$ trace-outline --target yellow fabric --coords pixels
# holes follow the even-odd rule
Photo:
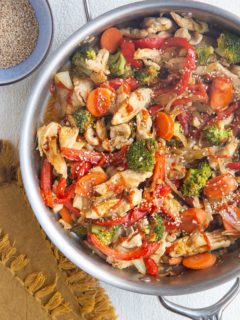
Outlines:
[[[0,265],[0,320],[42,320],[46,319],[87,320],[112,320],[117,319],[114,309],[104,290],[99,285],[96,280],[79,269],[60,253],[58,249],[47,239],[28,204],[22,187],[17,180],[17,164],[15,151],[8,142],[0,141]]]

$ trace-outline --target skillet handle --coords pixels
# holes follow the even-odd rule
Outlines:
[[[237,278],[234,284],[228,292],[217,302],[213,305],[205,308],[193,309],[187,308],[176,304],[170,301],[164,297],[160,296],[158,298],[161,304],[167,309],[173,312],[187,317],[193,320],[221,320],[222,318],[222,314],[224,310],[236,296],[238,293],[240,289],[240,278]]]
[[[85,11],[86,17],[87,22],[91,21],[93,17],[92,18],[92,14],[91,12],[89,0],[83,0],[84,7]]]

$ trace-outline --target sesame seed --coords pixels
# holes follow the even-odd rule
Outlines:
[[[36,46],[38,35],[39,30],[38,25],[34,11],[28,0],[8,0],[6,1],[0,1],[0,49],[0,69],[12,67],[20,63],[28,57]]]

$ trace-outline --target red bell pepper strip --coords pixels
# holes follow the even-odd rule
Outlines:
[[[145,258],[144,261],[146,267],[147,273],[148,274],[152,276],[157,276],[158,272],[158,266],[155,261],[151,258]]]
[[[134,54],[136,49],[135,46],[134,41],[129,39],[123,39],[121,43],[121,51],[128,64],[129,64],[137,68],[139,68],[142,66],[142,62],[143,61],[134,59]]]
[[[128,148],[127,144],[120,149],[120,150],[110,154],[106,156],[106,163],[109,165],[118,166],[124,164],[125,161],[126,163],[126,155]]]
[[[155,114],[159,111],[163,110],[165,108],[161,105],[157,104],[158,105],[154,105],[150,107],[149,106],[149,111],[150,115],[154,115]]]
[[[57,198],[54,199],[54,203],[57,204],[64,204],[68,202],[73,198],[75,193],[76,185],[74,182],[72,185],[68,186],[64,192],[63,196],[62,197],[62,198],[57,197]]]
[[[160,245],[160,243],[158,242],[154,242],[150,243],[146,242],[143,242],[142,246],[131,251],[127,252],[121,252],[109,247],[101,242],[95,234],[89,233],[88,234],[88,241],[92,244],[100,251],[107,256],[111,257],[114,259],[128,261],[143,258],[149,257],[150,256],[156,252]]]
[[[72,178],[75,180],[87,174],[91,168],[92,166],[90,162],[84,161],[76,161],[78,162],[74,162],[70,163],[71,170],[70,168],[70,170]]]
[[[236,171],[240,170],[240,162],[232,162],[230,163],[229,163],[225,166],[228,168],[232,170],[236,170]]]
[[[158,183],[158,180],[160,180],[164,181],[165,179],[165,155],[162,155],[158,152],[156,152],[155,158],[156,160],[155,167],[154,167],[152,180],[151,189],[153,189],[153,191]]]
[[[141,48],[160,49],[165,41],[166,39],[167,38],[159,37],[151,37],[142,39],[134,40],[134,43],[136,48]]]
[[[77,150],[69,148],[64,148],[61,148],[61,154],[67,159],[71,161],[85,161],[89,162],[94,165],[96,165],[100,163],[100,161],[104,161],[105,163],[106,158],[105,154],[100,152],[90,151]]]
[[[52,207],[53,207],[54,203],[53,202],[54,199],[52,193],[52,170],[53,170],[52,166],[46,158],[44,158],[42,164],[41,172],[40,177],[40,183],[41,193],[44,201],[47,206]]]
[[[67,182],[65,178],[61,177],[58,182],[57,189],[57,198],[60,198],[61,199],[65,197],[65,191],[67,184]]]
[[[125,82],[129,87],[131,91],[132,91],[138,88],[138,82],[135,78],[131,77],[125,79],[121,78],[117,78],[111,79],[108,81],[109,86],[113,88],[114,90],[118,90],[120,86],[124,84]]]
[[[163,50],[172,47],[181,47],[187,49],[187,52],[186,61],[182,71],[182,76],[179,81],[174,88],[169,88],[168,92],[169,91],[174,92],[178,94],[180,94],[184,92],[188,86],[191,72],[193,70],[196,68],[196,63],[195,65],[196,59],[196,53],[194,49],[186,39],[178,37],[170,37],[172,38],[167,38],[163,43],[161,49]]]

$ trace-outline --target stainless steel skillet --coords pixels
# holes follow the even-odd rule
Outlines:
[[[217,304],[207,309],[193,310],[184,308],[171,303],[162,296],[179,295],[202,291],[224,283],[237,277],[240,273],[239,248],[227,255],[222,263],[215,266],[210,269],[196,272],[188,272],[178,277],[166,278],[159,281],[149,278],[147,282],[130,270],[120,271],[112,268],[65,232],[54,218],[49,209],[45,207],[39,191],[38,172],[39,159],[35,147],[35,136],[37,127],[41,123],[48,94],[48,89],[53,76],[85,38],[91,35],[97,35],[109,26],[116,25],[126,25],[146,16],[156,15],[160,12],[178,11],[183,12],[190,12],[196,17],[221,27],[233,30],[240,33],[240,21],[238,17],[224,10],[205,4],[188,0],[165,0],[161,1],[151,0],[129,4],[106,13],[86,24],[65,41],[42,69],[40,75],[33,87],[22,125],[20,152],[22,174],[25,188],[31,205],[39,222],[49,237],[62,252],[78,266],[93,276],[114,286],[140,293],[160,296],[161,303],[168,308],[193,319],[220,319],[222,310],[237,293],[239,289],[239,279],[228,294]],[[85,1],[88,20],[91,16],[87,3]]]

